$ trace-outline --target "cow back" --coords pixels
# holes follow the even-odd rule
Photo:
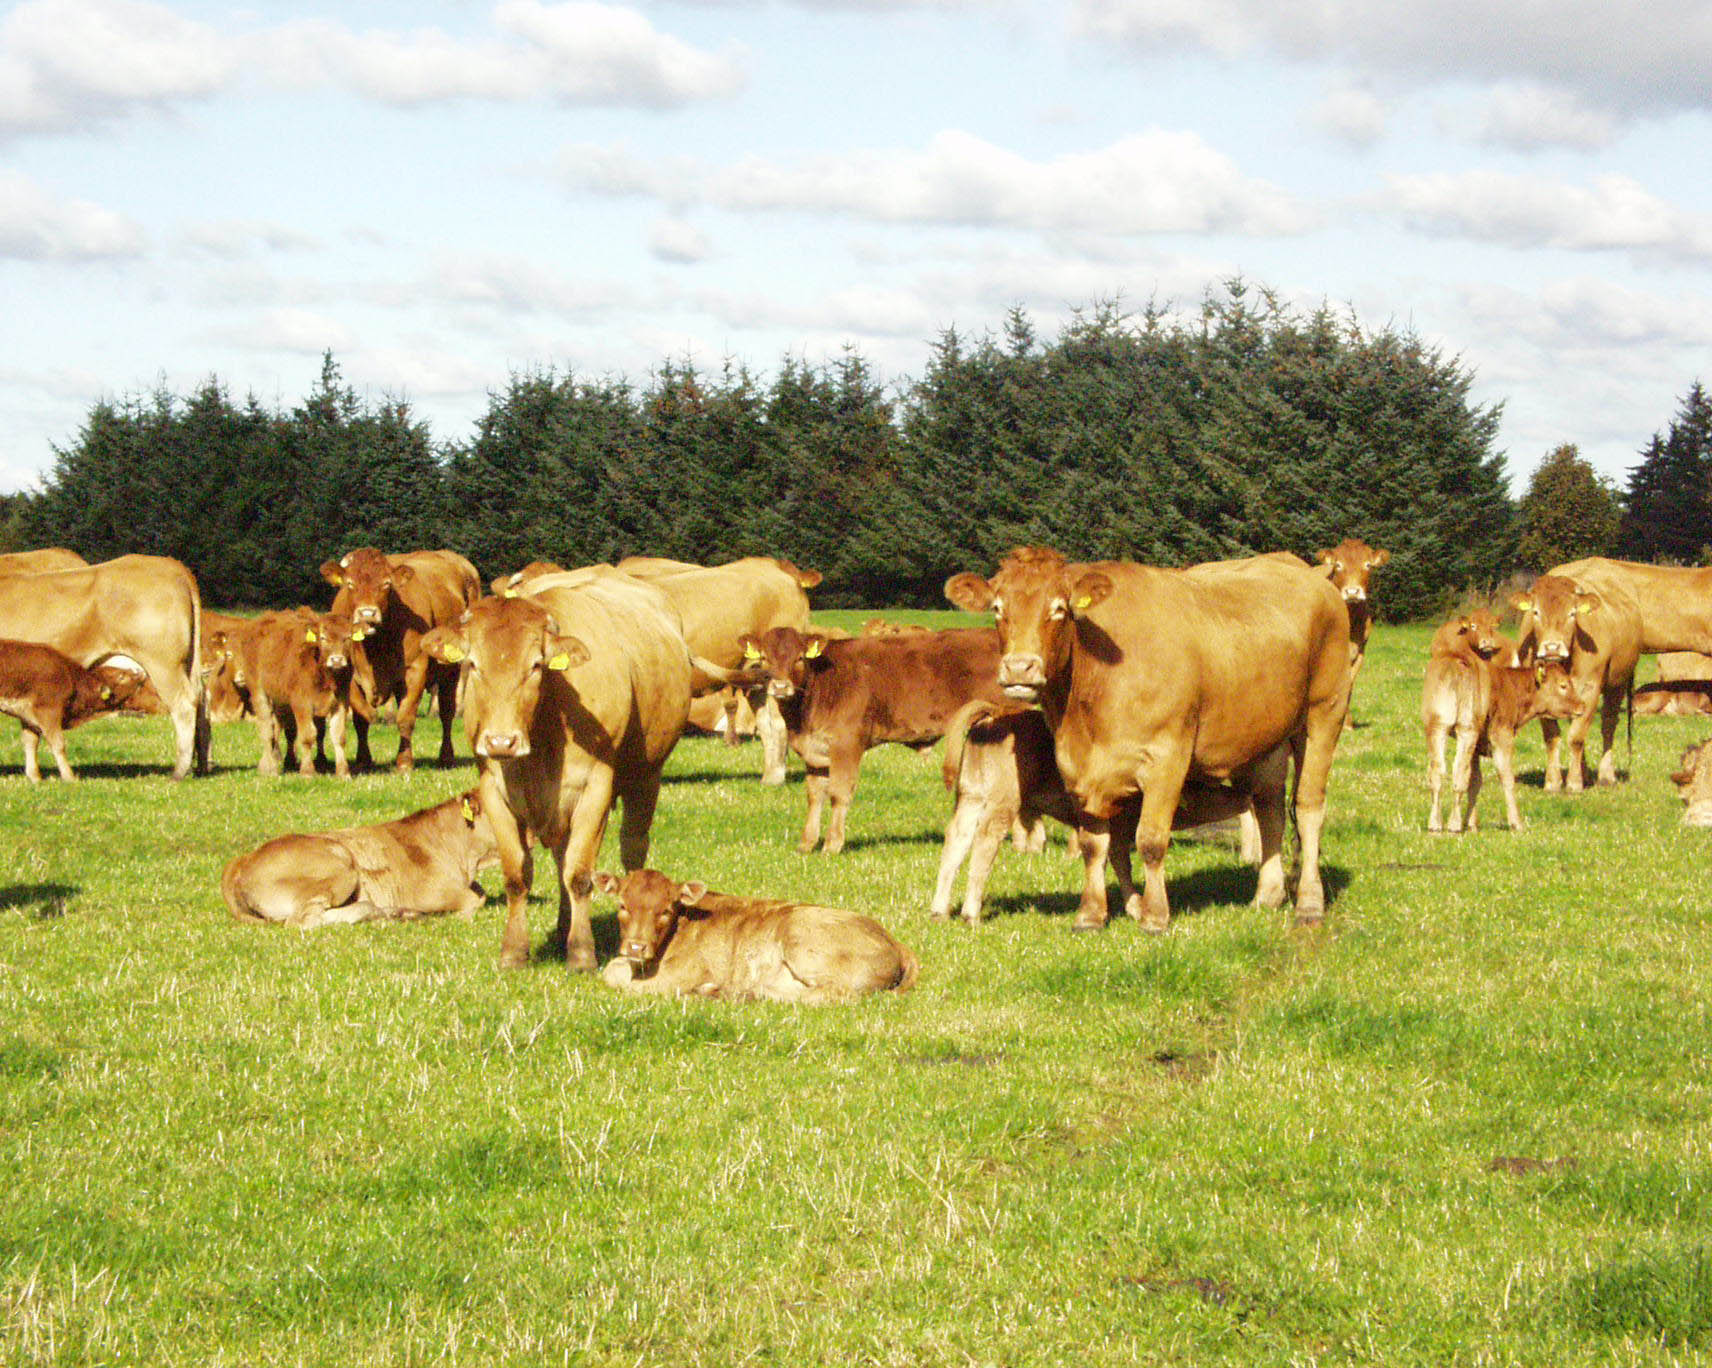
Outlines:
[[[1637,652],[1685,651],[1712,652],[1712,568],[1672,567],[1656,566],[1592,556],[1557,567],[1547,573],[1566,577],[1604,597],[1627,603],[1633,609]]]
[[[88,564],[84,558],[74,551],[64,548],[43,548],[34,550],[0,554],[0,574],[23,573],[41,573],[55,570],[80,568]]]
[[[998,687],[999,635],[993,628],[959,628],[913,634],[827,641],[822,658],[808,676],[802,719],[803,731],[840,734],[853,729],[865,745],[888,741],[924,743],[940,738],[962,706],[977,698],[999,705],[1005,701]]]
[[[759,637],[778,626],[807,631],[810,613],[808,599],[799,578],[770,557],[751,557],[713,568],[646,558],[626,558],[616,568],[653,584],[671,601],[680,616],[683,633],[692,653],[728,669],[737,667],[744,656],[738,640],[746,633]]]
[[[98,564],[37,573],[0,572],[0,636],[50,644],[86,667],[115,652],[134,658],[163,689],[173,680],[188,681],[199,677],[201,599],[193,575],[178,561],[164,557],[128,555]]]

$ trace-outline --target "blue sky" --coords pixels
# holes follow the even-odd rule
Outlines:
[[[545,365],[640,378],[663,358],[736,359],[767,373],[786,352],[823,361],[852,343],[888,378],[917,376],[940,329],[993,330],[1020,303],[1048,336],[1075,307],[1111,298],[1193,309],[1206,285],[1239,273],[1304,305],[1348,305],[1367,326],[1407,325],[1475,370],[1477,399],[1506,404],[1500,442],[1518,487],[1549,448],[1569,440],[1618,482],[1708,363],[1712,323],[1712,4],[1509,0],[1318,0],[1078,0],[1065,4],[876,0],[606,4],[523,0],[233,6],[136,0],[25,0],[0,12],[0,491],[32,486],[98,399],[219,378],[236,394],[290,407],[307,392],[329,347],[360,392],[407,397],[442,439],[462,438],[511,371]]]

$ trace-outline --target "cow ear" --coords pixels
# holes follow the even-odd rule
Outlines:
[[[595,871],[592,876],[594,886],[603,893],[610,895],[617,895],[620,885],[620,879],[612,873],[605,871]]]
[[[824,635],[816,633],[805,636],[805,643],[803,654],[804,660],[813,660],[821,657],[829,639]]]
[[[320,573],[325,581],[336,587],[341,587],[344,583],[344,576],[341,563],[329,560],[321,565]]]
[[[693,906],[699,903],[709,890],[706,884],[700,881],[691,881],[680,886],[676,901],[685,906]]]
[[[1390,554],[1388,550],[1381,549],[1376,551],[1373,556],[1368,559],[1367,563],[1368,569],[1374,569],[1385,565],[1390,560]]]
[[[587,662],[590,658],[590,653],[584,643],[572,636],[552,636],[548,642],[548,657],[546,663],[548,670],[565,671]]]
[[[992,587],[988,581],[971,572],[960,572],[947,580],[944,586],[945,597],[954,605],[967,611],[978,613],[991,609],[995,596]]]
[[[1509,603],[1517,612],[1524,615],[1530,613],[1534,610],[1534,601],[1530,594],[1522,593],[1516,593],[1510,598]]]
[[[738,643],[742,651],[742,658],[745,664],[753,665],[763,660],[764,653],[758,640],[753,634],[745,633],[740,636]]]
[[[1113,585],[1107,574],[1097,571],[1089,571],[1080,577],[1071,590],[1070,603],[1072,611],[1079,614],[1104,601],[1112,593]]]
[[[389,569],[391,578],[395,587],[412,582],[416,577],[414,569],[410,565],[402,563],[391,563]]]
[[[1321,563],[1329,565],[1333,559],[1335,554],[1335,548],[1326,548],[1319,550],[1316,554],[1316,560]]]
[[[421,640],[421,649],[433,659],[446,664],[457,664],[464,660],[468,653],[467,643],[452,628],[438,627],[425,634]]]
[[[1591,591],[1583,590],[1577,592],[1572,612],[1577,616],[1596,610],[1602,606],[1602,601],[1598,594]]]

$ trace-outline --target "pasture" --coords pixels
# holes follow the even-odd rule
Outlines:
[[[297,932],[231,923],[217,893],[225,861],[273,834],[390,819],[469,786],[473,766],[335,780],[259,779],[250,724],[216,727],[213,777],[170,784],[165,720],[99,720],[69,737],[78,786],[24,783],[15,726],[0,733],[0,1362],[31,1364],[1583,1364],[1700,1362],[1712,1335],[1712,944],[1706,892],[1710,834],[1682,828],[1669,770],[1712,719],[1638,720],[1631,782],[1576,798],[1543,795],[1538,726],[1517,746],[1527,833],[1509,835],[1491,774],[1478,835],[1429,838],[1418,701],[1428,628],[1376,628],[1332,781],[1324,850],[1329,915],[1312,931],[1248,906],[1254,882],[1225,837],[1175,842],[1169,861],[1174,929],[1151,939],[1120,917],[1101,935],[1069,933],[1080,874],[1058,833],[1044,856],[1001,852],[979,931],[925,917],[949,802],[932,753],[884,747],[865,761],[843,856],[800,856],[801,765],[783,791],[757,784],[758,748],[687,738],[669,762],[650,864],[729,892],[810,898],[874,914],[921,957],[917,989],[824,1009],[628,999],[549,960],[499,972],[500,902],[468,919]],[[554,919],[550,861],[536,859],[535,942]],[[603,958],[614,940],[611,900],[596,902]],[[816,616],[855,629],[866,612]]]

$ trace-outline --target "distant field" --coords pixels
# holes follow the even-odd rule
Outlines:
[[[783,791],[758,785],[759,749],[686,739],[669,766],[650,863],[726,891],[810,898],[873,913],[918,952],[917,989],[829,1009],[627,999],[550,961],[499,973],[500,902],[471,919],[295,932],[230,923],[216,887],[227,859],[273,834],[387,819],[471,785],[472,766],[338,780],[259,779],[250,724],[216,727],[213,778],[170,783],[165,721],[98,721],[69,738],[80,785],[23,782],[15,725],[0,721],[0,1364],[120,1364],[1581,1365],[1701,1363],[1712,1340],[1712,833],[1682,829],[1669,769],[1712,718],[1637,721],[1632,781],[1575,799],[1543,795],[1537,727],[1518,749],[1528,832],[1428,838],[1418,697],[1426,628],[1378,628],[1331,784],[1325,927],[1309,932],[1248,906],[1254,881],[1224,838],[1177,842],[1168,860],[1176,925],[1151,939],[1120,918],[1103,935],[1070,934],[1080,870],[1058,839],[1042,857],[1002,852],[979,931],[925,917],[948,802],[933,753],[884,748],[866,759],[843,856],[797,856],[801,766]],[[550,861],[538,861],[535,941],[554,920]],[[616,938],[608,900],[596,918],[603,955]],[[433,755],[440,723],[421,721],[417,752]],[[1482,813],[1494,825],[1503,810],[1494,777]],[[854,629],[868,613],[822,615]]]

